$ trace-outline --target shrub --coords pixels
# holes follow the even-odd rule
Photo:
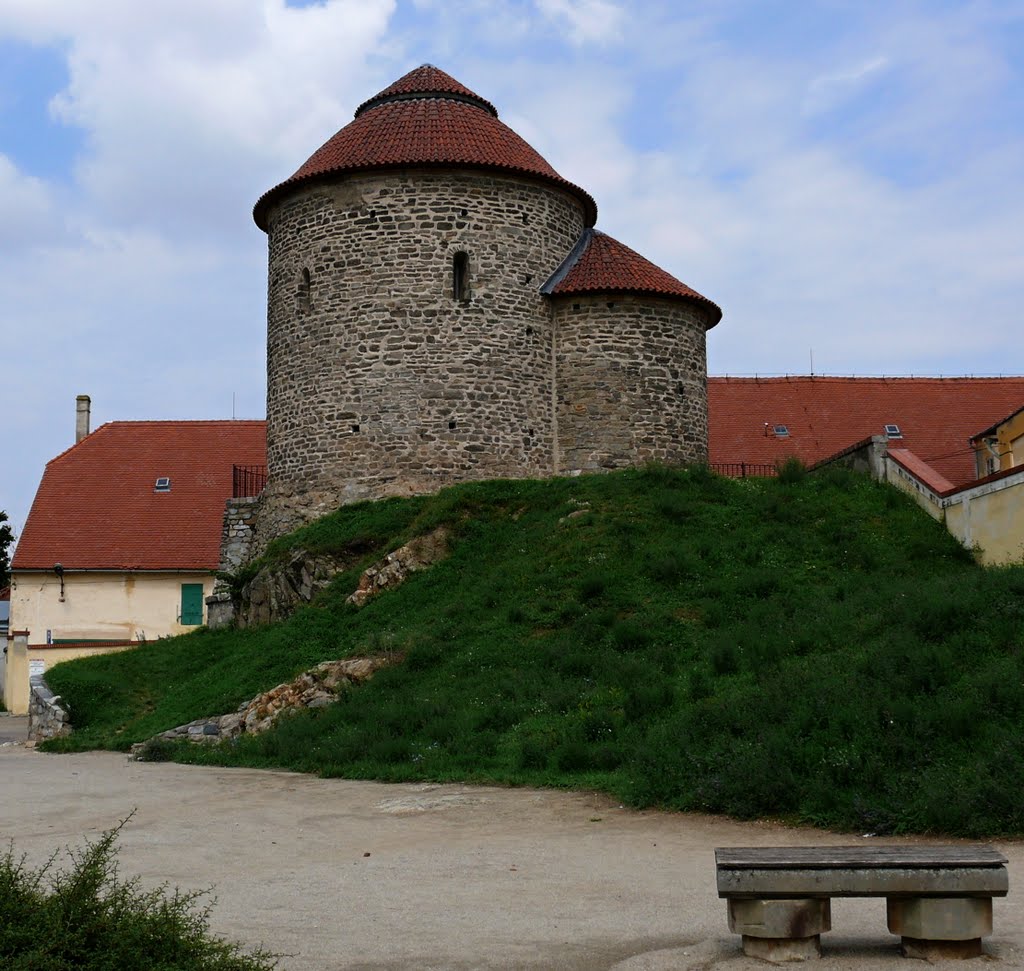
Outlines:
[[[209,907],[197,909],[196,903],[205,893],[187,893],[162,887],[152,891],[142,891],[136,878],[123,882],[118,878],[116,839],[127,819],[78,852],[69,851],[72,863],[69,869],[54,872],[55,855],[37,871],[27,867],[25,857],[15,858],[12,845],[0,860],[0,967],[57,971],[106,971],[113,968],[159,968],[165,971],[264,971],[277,966],[276,957],[260,949],[247,956],[238,945],[212,937],[208,930]]]
[[[790,456],[781,462],[776,464],[777,478],[778,482],[789,485],[800,483],[806,478],[807,470],[803,462],[795,456]]]

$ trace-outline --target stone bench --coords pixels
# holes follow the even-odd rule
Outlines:
[[[797,960],[820,955],[820,934],[831,929],[831,897],[886,897],[888,930],[901,936],[904,956],[929,959],[978,956],[983,952],[981,939],[992,931],[992,897],[1008,894],[1007,858],[988,846],[869,845],[859,846],[716,848],[718,896],[727,899],[729,930],[742,935],[744,953],[771,961]]]

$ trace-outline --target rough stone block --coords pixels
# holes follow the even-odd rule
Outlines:
[[[905,938],[934,941],[967,941],[981,938],[992,933],[992,898],[965,898],[920,897],[916,898],[887,898],[887,923],[890,931]]]
[[[831,929],[830,899],[782,899],[772,900],[750,899],[729,899],[728,904],[728,924],[731,931],[747,937],[766,938],[809,938]]]

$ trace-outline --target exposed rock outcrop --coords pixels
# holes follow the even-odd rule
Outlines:
[[[347,602],[361,606],[369,599],[386,590],[396,587],[402,583],[413,573],[428,568],[448,555],[450,534],[446,527],[439,527],[432,532],[416,538],[387,555],[384,559],[366,570],[361,577],[356,591],[347,598]]]
[[[176,741],[183,740],[198,743],[214,743],[238,737],[243,734],[257,734],[268,730],[282,714],[308,708],[322,707],[334,701],[340,689],[368,681],[376,671],[398,661],[397,657],[373,656],[323,662],[290,682],[282,684],[242,704],[235,712],[194,721],[163,732],[146,741],[132,746],[132,754],[145,756],[145,750],[156,740]]]
[[[305,550],[300,549],[295,551],[286,563],[268,565],[243,587],[237,617],[237,627],[246,628],[283,620],[302,604],[307,604],[320,592],[327,587],[336,574],[347,567],[347,562],[329,556],[313,554]]]

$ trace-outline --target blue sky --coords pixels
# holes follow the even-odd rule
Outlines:
[[[73,443],[75,395],[91,394],[94,420],[232,417],[264,417],[265,238],[250,220],[252,203],[348,121],[359,103],[421,62],[435,63],[497,105],[501,118],[599,202],[599,226],[721,304],[725,319],[708,337],[711,374],[808,373],[852,374],[1020,374],[1024,267],[1024,3],[1019,0],[691,0],[320,0],[0,0],[0,324],[6,365],[0,395],[4,426],[0,505],[21,529],[45,462]]]

